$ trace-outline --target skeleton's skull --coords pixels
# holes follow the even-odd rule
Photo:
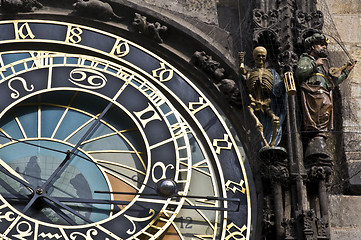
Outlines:
[[[264,67],[264,65],[267,55],[267,50],[263,47],[259,46],[254,49],[253,54],[254,59],[257,66],[258,67]]]

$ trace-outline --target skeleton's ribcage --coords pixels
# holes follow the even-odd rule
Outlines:
[[[253,93],[260,92],[260,91],[266,94],[270,94],[272,91],[272,76],[270,71],[269,70],[264,72],[262,73],[264,74],[260,75],[259,72],[253,72],[253,75],[252,72],[247,80],[247,85],[248,89],[253,96]]]

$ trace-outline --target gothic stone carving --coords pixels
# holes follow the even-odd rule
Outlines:
[[[218,86],[220,90],[225,96],[227,101],[229,101],[232,105],[239,106],[242,104],[242,100],[240,95],[240,91],[237,85],[234,80],[230,79],[223,79],[218,85]]]
[[[40,9],[44,6],[42,4],[35,0],[1,0],[1,8],[3,13],[9,13],[28,12],[32,12],[38,9]]]
[[[156,40],[157,42],[162,43],[163,43],[163,39],[161,38],[160,34],[165,32],[167,31],[167,27],[165,26],[161,26],[161,24],[159,22],[151,23],[146,20],[147,18],[137,13],[135,13],[135,17],[133,21],[133,25],[138,32],[148,36]]]
[[[204,51],[197,51],[193,54],[191,62],[196,66],[203,70],[206,74],[217,82],[221,81],[224,77],[224,72],[225,72],[224,68],[220,68],[220,63],[212,59],[212,56],[207,55]]]
[[[97,0],[90,0],[86,1],[82,0],[77,0],[79,1],[74,4],[73,3],[74,10],[75,9],[72,14],[84,17],[96,19],[103,21],[119,20],[123,19],[122,18],[115,14],[113,11],[112,7],[107,3]]]
[[[270,37],[274,38],[275,42],[279,43],[280,39],[279,41],[278,33],[280,30],[279,24],[278,23],[280,22],[279,15],[279,10],[271,10],[267,13],[260,9],[254,9],[253,12],[253,22],[254,24],[253,41],[257,45],[261,35],[266,34]]]
[[[321,31],[324,23],[324,17],[322,12],[320,11],[313,12],[311,13],[307,13],[300,10],[297,10],[295,14],[296,22],[296,28],[298,32],[297,41],[298,44],[301,45],[303,40],[310,33],[317,32]]]

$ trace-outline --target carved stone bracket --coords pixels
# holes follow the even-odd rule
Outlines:
[[[280,164],[274,165],[265,165],[267,164],[263,165],[261,175],[262,173],[263,178],[271,180],[273,182],[281,183],[283,186],[287,186],[290,179],[290,176],[288,168],[285,166]]]
[[[157,41],[159,43],[163,43],[163,39],[160,37],[161,33],[165,33],[168,29],[166,26],[162,26],[159,22],[151,23],[147,21],[147,17],[143,16],[138,13],[135,13],[135,16],[133,21],[133,25],[138,32],[142,34],[146,35]]]
[[[309,178],[312,182],[312,180],[325,180],[327,181],[332,172],[332,168],[329,166],[312,166],[309,170],[308,176],[309,174]]]
[[[232,105],[236,106],[240,106],[242,105],[242,101],[239,88],[238,87],[235,81],[231,79],[222,79],[218,86],[220,90],[224,95],[227,101],[231,103]]]

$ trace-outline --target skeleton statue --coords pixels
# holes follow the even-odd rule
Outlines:
[[[285,88],[283,82],[277,72],[273,69],[265,68],[265,62],[267,55],[267,50],[263,47],[258,47],[254,48],[253,55],[256,67],[251,70],[247,71],[244,65],[244,60],[245,52],[239,52],[240,68],[240,74],[245,75],[246,79],[246,85],[249,93],[250,101],[248,108],[252,116],[256,122],[256,128],[260,133],[265,147],[273,147],[279,144],[281,137],[281,126],[285,116]]]

